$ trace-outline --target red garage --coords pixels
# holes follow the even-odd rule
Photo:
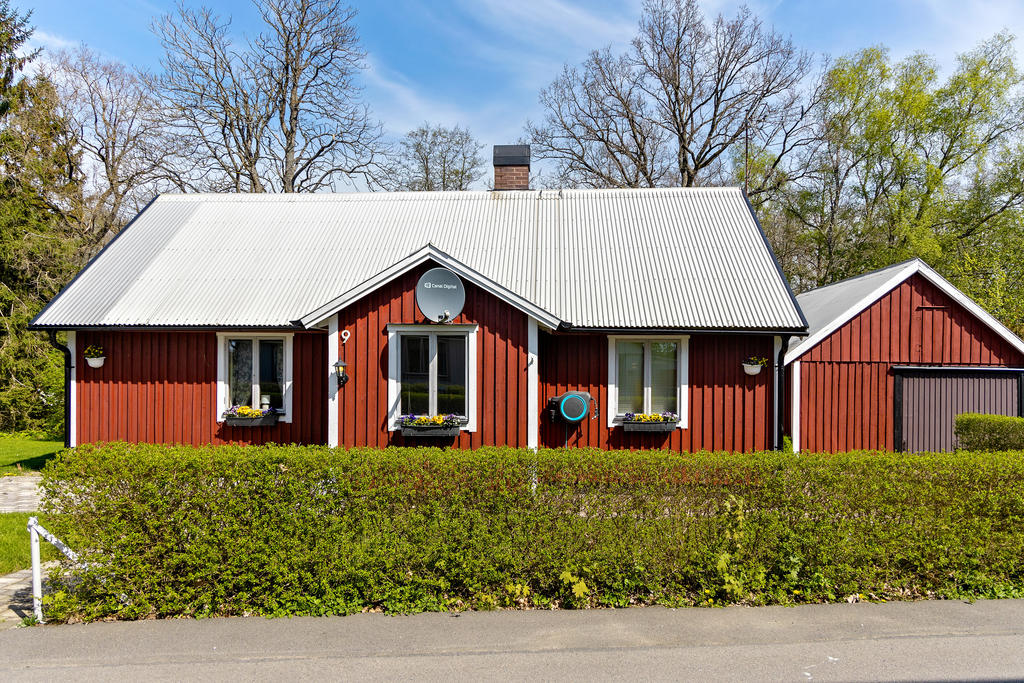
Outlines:
[[[954,449],[953,420],[958,413],[977,412],[1009,415],[1024,415],[1024,342],[923,262],[917,259],[804,293],[797,298],[809,324],[808,337],[793,342],[784,356],[789,380],[791,437],[796,450],[837,452],[859,449],[921,451]]]
[[[776,447],[780,440],[782,351],[791,336],[804,333],[807,325],[741,189],[528,190],[529,147],[495,148],[495,191],[268,195],[164,195],[155,200],[34,320],[33,329],[68,332],[69,437],[73,443],[119,440],[170,443],[284,442],[383,446],[388,444],[638,447],[751,451]]]

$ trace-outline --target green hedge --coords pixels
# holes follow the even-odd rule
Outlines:
[[[57,619],[140,618],[154,616],[345,614],[370,609],[396,612],[503,607],[759,604],[834,601],[855,594],[882,599],[922,597],[1024,597],[1024,459],[1018,454],[899,455],[867,453],[821,456],[769,453],[746,455],[578,450],[332,449],[312,447],[167,447],[115,444],[63,452],[44,470],[45,507],[54,531],[89,563],[50,600],[48,616]]]
[[[995,451],[1024,450],[1024,418],[984,414],[968,413],[959,415],[955,419],[955,432],[960,448],[973,451]]]

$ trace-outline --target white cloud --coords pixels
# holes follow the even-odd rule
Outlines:
[[[1024,40],[1024,4],[1018,0],[924,0],[922,16],[924,26],[928,29],[920,34],[911,33],[901,46],[893,46],[894,50],[907,53],[921,51],[934,55],[946,70],[954,68],[956,55],[969,51],[982,41],[1005,29],[1017,35],[1019,40]]]
[[[34,47],[41,47],[46,50],[55,51],[65,49],[71,49],[77,46],[77,42],[48,32],[36,29],[33,33],[29,42]]]

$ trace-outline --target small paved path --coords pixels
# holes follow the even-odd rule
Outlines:
[[[13,628],[21,624],[22,619],[32,614],[31,569],[26,569],[0,577],[0,630]],[[41,492],[40,486],[41,474],[25,474],[21,475],[0,477],[0,513],[21,512],[36,512],[40,506]]]
[[[33,512],[39,509],[41,498],[41,474],[25,474],[0,477],[0,513],[17,512]]]
[[[0,631],[19,626],[24,618],[32,615],[33,611],[31,587],[32,577],[32,569],[26,569],[0,577]]]

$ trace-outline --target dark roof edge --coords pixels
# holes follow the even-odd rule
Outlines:
[[[136,221],[161,195],[158,193],[96,254],[89,260],[86,264],[33,318],[28,325],[28,330],[39,329],[74,329],[69,327],[57,328],[51,326],[37,327],[36,322],[58,299],[62,297],[69,288],[103,255]]]
[[[689,335],[716,334],[789,336],[798,335],[806,335],[806,328],[666,328],[644,327],[588,327],[570,325],[566,326],[559,326],[558,332],[574,332],[608,334],[634,334],[638,335],[651,334],[676,334]]]
[[[778,275],[782,281],[790,297],[791,301],[803,324],[802,330],[805,331],[809,329],[809,324],[799,304],[791,286],[783,270],[760,222],[746,192],[743,188],[739,188],[750,213],[759,232],[765,247],[770,255],[777,271]]]
[[[134,325],[64,325],[42,325],[30,323],[27,329],[31,331],[75,331],[82,330],[105,331],[235,331],[243,332],[250,331],[282,332],[293,331],[313,331],[294,324],[276,326],[272,325]]]

